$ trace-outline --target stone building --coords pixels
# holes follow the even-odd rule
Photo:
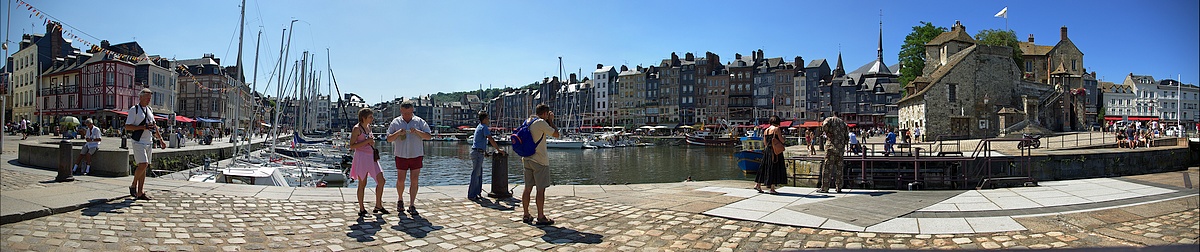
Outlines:
[[[618,95],[610,98],[616,98],[614,101],[610,102],[617,110],[616,116],[617,120],[616,125],[626,126],[627,128],[634,127],[635,117],[639,117],[643,114],[640,108],[646,100],[642,97],[643,93],[639,92],[644,85],[646,76],[644,74],[643,70],[639,65],[636,69],[631,69],[623,65],[618,76],[617,89]]]
[[[1078,47],[1068,38],[1068,28],[1064,25],[1060,30],[1060,39],[1054,46],[1039,45],[1035,44],[1034,35],[1030,34],[1027,41],[1020,43],[1025,70],[1022,74],[1023,80],[1057,86],[1061,85],[1060,89],[1064,92],[1072,92],[1071,95],[1055,95],[1050,97],[1060,101],[1049,101],[1061,104],[1051,110],[1046,110],[1063,116],[1049,124],[1050,128],[1064,131],[1085,129],[1086,125],[1095,123],[1096,113],[1097,95],[1096,83],[1094,73],[1088,75],[1084,63],[1084,55]]]
[[[611,120],[612,116],[609,95],[610,97],[610,90],[615,90],[615,83],[617,79],[617,69],[612,66],[605,66],[602,64],[597,64],[597,68],[592,73],[593,89],[594,87],[593,96],[594,104],[593,108],[596,118],[593,122],[598,125],[611,125]]]
[[[733,124],[751,124],[754,117],[754,94],[753,89],[755,69],[755,58],[758,53],[752,53],[752,56],[746,57],[740,54],[735,54],[735,59],[726,65],[730,76],[730,89],[728,93],[729,101],[728,106],[729,122]]]
[[[1012,49],[1007,47],[979,45],[966,33],[964,26],[956,22],[951,30],[943,33],[926,44],[926,67],[922,74],[905,87],[908,95],[899,101],[899,127],[906,129],[921,126],[927,140],[954,138],[969,138],[992,137],[999,135],[1000,129],[998,112],[1003,108],[1022,108],[1019,88],[1021,72],[1011,57]]]
[[[696,59],[697,73],[696,112],[697,122],[708,124],[712,124],[728,118],[728,112],[727,107],[728,103],[729,77],[728,72],[720,62],[719,56],[710,52],[706,52],[705,57]]]
[[[43,118],[38,115],[37,99],[39,95],[39,91],[47,87],[42,83],[40,74],[52,67],[55,58],[64,58],[78,51],[63,39],[60,23],[50,21],[46,26],[46,34],[24,34],[18,45],[18,49],[11,57],[11,84],[12,121],[27,119],[32,122],[39,123],[43,125],[52,122],[53,118]]]
[[[176,113],[180,115],[219,121],[221,125],[215,125],[213,127],[232,128],[236,121],[241,125],[249,125],[253,110],[249,105],[253,102],[248,85],[238,80],[236,67],[220,67],[220,59],[211,54],[205,54],[202,58],[178,60],[173,63],[183,67],[187,70],[177,69],[179,92]],[[290,103],[285,99],[283,105],[287,107]],[[294,124],[295,120],[286,122]]]

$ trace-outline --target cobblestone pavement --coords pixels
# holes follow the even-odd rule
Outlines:
[[[0,191],[11,191],[36,188],[43,188],[48,186],[78,183],[81,181],[65,182],[53,182],[55,175],[51,174],[47,170],[46,174],[37,174],[17,171],[9,169],[0,169]]]
[[[648,209],[575,197],[550,197],[548,214],[559,223],[552,227],[535,227],[520,222],[520,210],[512,211],[515,202],[472,202],[464,200],[419,200],[420,215],[372,215],[359,219],[355,203],[271,200],[257,198],[156,191],[152,201],[114,201],[75,211],[0,226],[0,248],[6,251],[90,250],[95,251],[175,251],[288,250],[311,251],[367,250],[380,251],[410,250],[495,251],[600,251],[665,250],[733,251],[808,248],[953,248],[976,249],[1129,246],[1172,244],[1197,244],[1200,210],[1192,209],[1102,226],[1106,229],[1147,239],[1134,239],[1063,225],[1018,232],[956,235],[916,235],[851,232],[782,226],[721,218],[670,210]]]

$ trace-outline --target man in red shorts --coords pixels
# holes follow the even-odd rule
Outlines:
[[[427,123],[421,118],[414,115],[414,104],[410,101],[406,101],[401,104],[401,116],[392,120],[388,130],[387,141],[392,143],[397,173],[397,181],[396,186],[398,194],[397,212],[404,212],[404,202],[403,197],[406,177],[411,176],[408,213],[416,215],[415,198],[418,192],[418,185],[420,170],[423,165],[423,141],[432,138],[431,131]]]

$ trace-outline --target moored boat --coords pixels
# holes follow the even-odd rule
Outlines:
[[[699,131],[687,136],[686,141],[689,144],[703,146],[734,146],[738,143],[738,139],[726,136],[715,134],[710,131]]]
[[[733,155],[737,160],[738,167],[746,173],[754,173],[758,171],[763,162],[764,158],[763,149],[764,151],[764,143],[762,137],[754,136],[748,136],[740,138],[742,148]]]

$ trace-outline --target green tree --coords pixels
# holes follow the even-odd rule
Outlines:
[[[1011,48],[1013,53],[1012,58],[1022,73],[1025,71],[1023,62],[1022,53],[1019,46],[1019,41],[1015,35],[1015,32],[1011,30],[986,29],[984,30],[980,30],[974,37],[978,44],[994,46],[1006,46]]]
[[[922,74],[925,64],[925,44],[944,32],[948,31],[947,28],[934,26],[931,22],[920,21],[921,25],[912,27],[912,32],[907,35],[899,53],[899,58],[901,66],[900,84],[906,85],[914,79]]]

